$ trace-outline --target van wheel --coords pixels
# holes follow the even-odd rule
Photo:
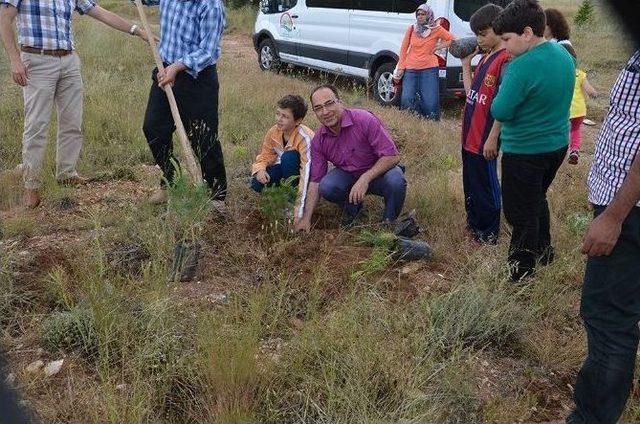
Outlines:
[[[280,59],[278,55],[273,42],[270,38],[266,38],[261,42],[259,46],[259,50],[258,59],[260,68],[265,71],[271,70],[275,71],[279,69],[281,64]]]
[[[395,64],[390,62],[381,65],[375,72],[373,80],[373,92],[376,101],[385,106],[399,106],[400,102],[401,92],[400,88],[397,91],[393,84],[393,72],[395,68]]]

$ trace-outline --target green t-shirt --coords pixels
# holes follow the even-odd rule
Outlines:
[[[505,71],[499,91],[492,104],[491,111],[494,118],[502,123],[500,138],[502,151],[507,153],[532,154],[552,152],[568,145],[569,135],[569,112],[575,81],[575,62],[572,56],[559,44],[551,42],[544,42],[512,60]]]

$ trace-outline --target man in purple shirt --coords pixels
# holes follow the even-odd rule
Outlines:
[[[406,182],[403,171],[398,165],[400,160],[399,153],[391,137],[378,118],[366,110],[345,108],[335,87],[330,85],[321,85],[311,92],[311,105],[321,125],[311,143],[311,162],[310,179],[303,216],[295,222],[296,229],[309,232],[311,225],[311,220],[315,207],[320,196],[331,202],[336,203],[343,208],[343,226],[350,225],[362,207],[362,203],[366,194],[372,194],[384,197],[385,207],[383,217],[383,222],[393,222],[401,213],[406,193]],[[328,173],[328,162],[336,167]]]

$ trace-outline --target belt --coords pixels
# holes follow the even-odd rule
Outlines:
[[[21,46],[21,51],[28,53],[30,53],[50,56],[61,57],[69,55],[73,53],[73,50],[55,49],[43,49],[35,48],[27,46]]]

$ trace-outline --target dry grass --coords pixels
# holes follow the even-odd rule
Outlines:
[[[584,182],[596,132],[586,129],[584,160],[576,167],[563,166],[550,193],[557,260],[543,270],[525,287],[514,288],[506,283],[506,227],[499,245],[474,249],[465,242],[459,147],[459,103],[448,104],[441,124],[422,121],[395,109],[383,109],[369,100],[360,83],[338,78],[346,103],[369,108],[382,117],[401,148],[410,184],[406,208],[415,208],[428,240],[438,254],[437,261],[407,265],[394,262],[375,248],[361,244],[361,228],[348,232],[337,230],[335,209],[321,204],[316,230],[308,236],[293,235],[265,224],[265,212],[246,185],[248,171],[265,129],[272,125],[274,102],[285,93],[308,93],[313,85],[336,78],[311,72],[280,75],[260,72],[248,36],[253,11],[231,12],[220,65],[221,88],[220,131],[230,183],[230,221],[202,218],[203,199],[185,186],[173,195],[178,200],[166,211],[146,205],[143,200],[158,181],[157,171],[139,164],[152,162],[140,128],[150,82],[151,55],[140,42],[81,17],[76,25],[85,82],[85,142],[79,170],[100,180],[80,190],[65,190],[54,184],[52,154],[45,160],[45,204],[38,211],[19,211],[19,176],[4,172],[0,178],[0,212],[4,233],[0,246],[0,342],[7,352],[19,386],[43,422],[110,422],[114,423],[187,422],[476,423],[534,422],[561,417],[571,405],[569,387],[584,356],[584,338],[577,310],[584,259],[577,253],[587,212]],[[593,81],[605,94],[629,51],[610,17],[598,7],[596,30],[575,30],[573,40]],[[0,170],[10,170],[20,161],[22,103],[19,89],[8,82],[0,85]],[[196,282],[168,286],[173,242],[187,233],[203,242],[204,259]],[[36,359],[57,359],[66,354],[66,366],[53,379],[27,373],[24,366]],[[576,0],[547,1],[571,15],[578,7]],[[605,97],[590,106],[594,117],[602,116],[607,101]],[[637,398],[631,400],[627,421],[633,422],[640,408]],[[374,223],[381,210],[380,202],[370,202],[370,223]],[[7,61],[1,58],[0,77],[8,78]],[[132,13],[130,6],[114,5],[119,12]],[[311,114],[305,122],[312,128],[318,124]]]

